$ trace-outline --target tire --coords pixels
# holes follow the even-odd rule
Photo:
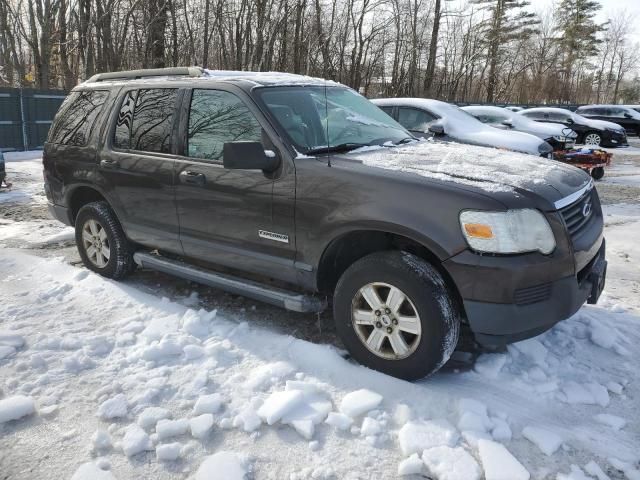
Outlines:
[[[584,144],[587,145],[600,146],[602,141],[602,137],[598,132],[594,131],[589,131],[584,134]]]
[[[596,167],[591,170],[591,175],[594,180],[600,180],[604,177],[605,173],[605,171],[603,167]]]
[[[460,312],[443,278],[435,268],[417,256],[403,251],[387,251],[373,253],[353,263],[344,273],[336,286],[333,305],[336,328],[343,343],[355,360],[368,367],[405,380],[416,380],[434,373],[449,359],[457,344],[460,330]],[[380,317],[364,296],[384,300]],[[394,290],[398,290],[406,297],[395,308],[392,298],[403,298]],[[366,340],[381,347],[375,352],[365,345]],[[392,336],[397,347],[408,347],[408,352],[398,355],[403,350],[392,345]],[[386,301],[393,308],[384,313]],[[398,334],[404,339],[404,346],[397,338]],[[371,297],[371,287],[378,297]],[[418,324],[419,334],[415,333]]]
[[[133,257],[133,250],[132,246],[125,236],[122,228],[114,212],[106,201],[98,201],[86,204],[79,210],[75,223],[75,236],[78,250],[84,264],[87,268],[108,278],[121,279],[132,273],[136,267]],[[97,241],[101,255],[93,255],[99,249],[95,247]]]

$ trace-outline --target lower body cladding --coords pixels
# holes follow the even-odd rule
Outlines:
[[[499,348],[507,344],[537,336],[577,312],[584,303],[595,304],[604,288],[607,264],[605,257],[605,242],[603,238],[598,250],[586,265],[574,275],[555,278],[550,277],[547,281],[519,288],[520,282],[510,277],[510,269],[498,268],[491,269],[486,266],[471,265],[468,261],[471,257],[466,257],[467,264],[463,265],[454,257],[445,263],[454,278],[469,275],[474,270],[475,282],[485,282],[510,297],[510,302],[501,303],[486,301],[476,298],[468,299],[463,295],[463,305],[470,328],[479,344],[489,348]],[[487,276],[483,279],[478,277],[483,275]]]

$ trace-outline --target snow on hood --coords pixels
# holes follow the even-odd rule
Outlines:
[[[611,129],[617,131],[624,131],[623,127],[618,124],[611,122],[601,120],[597,120],[584,117],[581,116],[580,123],[583,123],[590,127],[601,129]]]
[[[429,140],[414,143],[410,145],[363,152],[357,152],[350,155],[362,161],[363,165],[415,174],[432,179],[446,181],[476,187],[488,192],[516,192],[520,189],[531,191],[552,188],[556,193],[554,201],[576,191],[586,185],[590,180],[588,176],[571,166],[543,158],[495,149]]]

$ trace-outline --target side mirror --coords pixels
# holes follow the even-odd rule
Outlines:
[[[569,117],[569,119],[568,117],[565,121],[565,123],[569,124],[573,124],[574,122],[574,120],[573,119]]]
[[[631,114],[625,112],[624,115],[625,118],[633,118]]]
[[[265,151],[264,146],[259,142],[238,141],[236,142],[228,142],[223,145],[223,162],[224,168],[230,169],[261,170],[268,173],[276,170],[280,164],[280,160],[276,154],[272,150]]]
[[[437,124],[433,124],[428,127],[428,132],[432,133],[437,136],[440,135],[444,135],[445,133],[444,128],[441,124],[435,123]]]

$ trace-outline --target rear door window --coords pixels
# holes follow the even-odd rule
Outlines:
[[[142,89],[135,91],[129,91],[124,98],[116,122],[113,143],[115,148],[161,153],[171,153],[171,136],[175,114],[175,106],[177,95],[177,89]]]
[[[71,93],[60,110],[50,131],[48,141],[52,143],[79,146],[85,146],[88,141],[99,114],[108,96],[108,91],[98,90],[92,90],[88,91],[77,91]]]
[[[248,141],[261,142],[262,130],[261,125],[246,105],[234,94],[219,90],[205,90],[197,89],[193,91],[190,108],[187,141],[187,156],[216,161],[222,161],[224,143],[238,141]]]

